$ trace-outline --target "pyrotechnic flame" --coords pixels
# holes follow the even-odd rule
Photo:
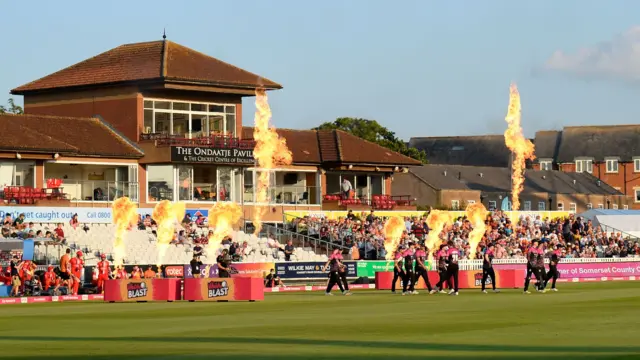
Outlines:
[[[524,174],[527,159],[535,159],[533,143],[524,137],[521,125],[521,109],[520,96],[517,88],[515,84],[511,84],[509,105],[507,115],[505,119],[508,124],[508,127],[504,134],[506,146],[513,152],[512,167],[512,210],[517,211],[519,210],[520,201],[519,196],[523,189],[524,181]]]
[[[485,220],[487,214],[487,210],[482,203],[474,203],[468,205],[466,209],[466,215],[468,219],[471,223],[473,227],[472,231],[469,233],[470,259],[475,259],[476,255],[476,251],[479,244],[485,234],[486,230]]]
[[[406,229],[403,219],[399,217],[392,217],[387,220],[384,226],[383,230],[384,238],[384,246],[386,253],[386,259],[391,260],[394,258],[393,255],[398,246],[401,239],[403,233]]]
[[[256,236],[260,232],[262,225],[262,219],[266,213],[267,207],[263,205],[268,202],[268,193],[270,185],[270,170],[279,165],[290,165],[292,162],[292,155],[290,151],[287,147],[285,139],[279,137],[274,127],[270,126],[270,121],[272,115],[265,90],[259,87],[256,91],[256,101],[255,126],[253,132],[253,136],[256,143],[253,153],[259,168],[256,187],[256,200],[257,206],[254,207],[253,216],[253,222]]]
[[[159,268],[162,265],[166,252],[174,236],[176,224],[181,222],[184,216],[186,211],[184,203],[173,203],[168,200],[163,200],[156,205],[151,216],[157,224],[157,232],[158,261],[157,264]]]
[[[214,259],[221,244],[222,240],[226,237],[231,235],[233,231],[233,226],[238,223],[242,216],[242,210],[240,206],[233,202],[218,202],[208,211],[208,225],[213,232],[209,237],[207,251],[207,260]]]
[[[114,201],[112,205],[113,215],[113,221],[116,226],[116,230],[114,242],[114,266],[118,266],[123,265],[123,261],[126,254],[126,248],[125,239],[126,233],[131,227],[136,225],[138,220],[137,207],[128,197],[121,197]]]
[[[437,249],[443,241],[440,237],[440,235],[445,226],[450,220],[450,215],[445,211],[435,210],[431,210],[427,219],[427,224],[429,228],[429,232],[426,239],[425,244],[428,250],[428,261],[430,265],[433,260],[433,255]]]

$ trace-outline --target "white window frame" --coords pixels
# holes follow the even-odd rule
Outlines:
[[[605,161],[606,169],[606,173],[618,173],[619,171],[619,159],[617,158],[606,158]]]
[[[571,203],[569,205],[570,207],[569,211],[574,213],[577,212],[577,204],[575,203]]]
[[[634,202],[636,203],[640,203],[639,196],[638,196],[640,193],[640,188],[635,188],[634,191]]]
[[[208,125],[208,116],[223,116],[223,133],[227,134],[228,132],[232,137],[237,137],[236,131],[238,122],[238,108],[237,104],[225,103],[214,103],[197,101],[172,99],[150,98],[143,98],[143,129],[142,133],[146,133],[146,129],[144,129],[144,114],[145,110],[153,110],[152,120],[151,133],[157,133],[155,126],[155,113],[165,113],[170,114],[169,119],[169,133],[173,135],[173,114],[188,114],[189,124],[188,133],[185,133],[184,136],[190,138],[192,131],[192,115],[207,115],[207,127]],[[207,111],[179,110],[173,110],[173,102],[181,103],[188,103],[190,109],[192,104],[202,105],[206,106]],[[155,109],[155,102],[171,102],[171,109]],[[234,127],[230,132],[227,128],[227,115],[234,115]],[[224,107],[223,112],[209,112],[208,110],[211,105]],[[227,106],[235,108],[233,114],[225,112]],[[152,107],[148,108],[144,107],[145,101],[152,101]],[[211,134],[211,129],[208,129],[208,133]]]
[[[564,211],[564,206],[563,202],[558,202],[557,205],[557,210],[560,211]]]
[[[634,168],[634,172],[640,172],[640,157],[635,157],[633,158]]]
[[[467,200],[466,203],[469,204],[475,204],[476,203],[475,200]]]
[[[451,202],[451,206],[452,210],[459,210],[460,208],[460,204],[459,200],[452,200]]]
[[[526,211],[531,211],[531,201],[524,201],[523,204],[523,210]]]
[[[623,205],[623,210],[628,210],[629,208],[629,206],[627,205]]]
[[[586,205],[586,209],[588,210],[592,210],[593,206],[592,203],[587,203]]]
[[[138,163],[114,162],[81,161],[65,160],[48,160],[43,163],[43,171],[42,173],[44,186],[46,186],[46,164],[64,164],[87,165],[109,166],[120,167],[127,167],[129,178],[128,184],[129,183],[131,187],[133,183],[137,183],[137,186],[135,190],[135,198],[130,197],[131,202],[140,203],[140,184],[138,178]],[[105,203],[112,202],[115,200],[70,200],[70,202],[77,203]],[[131,175],[135,174],[135,180],[132,180]],[[63,183],[60,187],[64,187],[64,178]],[[35,183],[35,173],[34,175],[34,185]],[[116,183],[119,181],[113,181]]]
[[[541,159],[539,160],[540,170],[547,171],[548,171],[553,169],[553,161],[550,159]]]
[[[546,211],[546,201],[539,201],[538,204],[538,211]]]
[[[262,171],[265,169],[253,167],[248,168],[242,168],[242,192],[243,196],[242,203],[246,204],[259,205],[290,206],[322,206],[321,199],[318,204],[293,204],[273,203],[263,204],[252,201],[244,201],[245,179],[245,171],[249,171],[252,175],[253,179],[253,188],[252,199],[256,198],[257,171]],[[320,184],[315,186],[316,190],[316,198],[320,199],[322,194],[321,174],[319,171],[310,169],[297,169],[275,168],[267,171],[276,172],[314,173],[316,173],[316,184]],[[385,180],[383,176],[382,187],[382,192],[385,193]],[[372,174],[368,174],[368,181],[367,179],[369,189],[371,188],[370,183],[371,185],[370,177]],[[307,195],[311,197],[312,193]],[[339,181],[342,181],[341,176]]]
[[[491,209],[496,210],[497,208],[497,201],[488,201],[489,209]]]
[[[618,204],[612,204],[612,209],[616,210],[620,209],[619,208]]]
[[[575,172],[584,172],[593,173],[593,159],[576,159],[575,162]]]
[[[597,207],[599,209],[604,209],[604,204],[598,204]]]

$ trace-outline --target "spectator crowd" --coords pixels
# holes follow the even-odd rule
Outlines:
[[[554,251],[566,258],[596,258],[640,256],[640,246],[637,239],[626,236],[619,232],[604,232],[601,227],[593,225],[592,221],[572,215],[565,218],[552,219],[523,215],[518,219],[510,220],[504,212],[495,211],[487,215],[485,222],[486,231],[477,249],[469,249],[469,234],[473,228],[470,221],[464,216],[458,217],[447,224],[439,235],[440,239],[452,241],[465,258],[469,258],[472,251],[476,251],[476,258],[480,258],[489,243],[496,244],[496,259],[523,258],[533,239],[540,239],[548,253]],[[387,219],[376,215],[375,211],[357,215],[350,210],[347,215],[336,220],[311,216],[293,219],[288,225],[292,231],[347,248],[353,260],[373,260],[386,258],[383,229]],[[406,228],[402,236],[401,245],[410,240],[423,243],[430,231],[427,221],[428,213],[421,216],[403,218]]]

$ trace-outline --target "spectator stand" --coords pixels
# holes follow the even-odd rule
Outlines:
[[[296,249],[295,255],[291,260],[310,260],[311,254],[329,256],[335,246],[344,251],[342,252],[348,251],[348,247],[343,244],[336,243],[321,239],[315,236],[309,236],[308,234],[300,233],[287,229],[265,224],[260,235],[274,240],[281,244],[285,244],[290,240]],[[305,252],[309,254],[306,257],[304,254]]]

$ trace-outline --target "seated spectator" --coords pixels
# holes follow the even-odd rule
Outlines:
[[[291,261],[291,255],[293,255],[295,249],[292,243],[292,240],[288,240],[288,241],[283,250],[283,251],[285,255],[285,261]]]
[[[26,228],[26,224],[24,224],[25,219],[25,215],[26,214],[22,213],[13,221],[12,226],[13,228],[19,231],[24,229]]]
[[[56,229],[55,227],[54,232],[56,236],[56,243],[61,244],[66,244],[65,234],[63,229],[63,225],[62,223],[58,223]]]
[[[195,256],[202,256],[203,252],[203,248],[198,242],[194,245],[193,250],[194,257]]]
[[[276,286],[285,287],[286,287],[282,281],[279,276],[276,275],[275,270],[276,269],[271,269],[269,274],[266,275],[264,285],[265,283],[265,287],[270,288],[272,288]]]
[[[13,225],[13,221],[11,215],[7,213],[5,216],[5,217],[2,224],[4,228],[4,226],[11,227]]]
[[[198,215],[196,220],[195,222],[196,226],[200,227],[204,227],[205,225],[205,220],[206,220],[204,216],[200,215]]]

